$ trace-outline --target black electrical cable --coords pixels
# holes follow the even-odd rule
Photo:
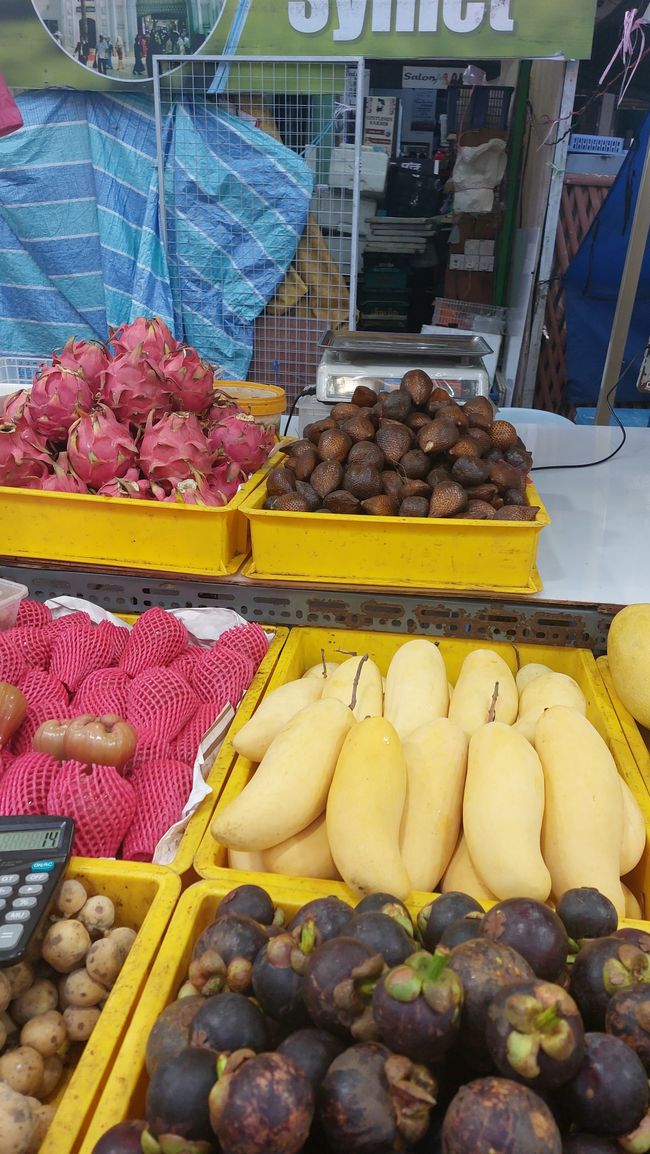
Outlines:
[[[290,423],[298,403],[301,398],[307,396],[316,396],[316,387],[311,387],[301,391],[294,399],[290,407],[285,425],[284,436],[287,436]]]
[[[617,455],[625,444],[627,437],[626,430],[609,399],[616,390],[636,361],[645,351],[645,347],[631,358],[628,364],[617,380],[608,392],[605,399],[610,411],[622,432],[622,438],[616,448],[606,456],[598,460],[579,464],[561,464],[541,466],[533,466],[531,471],[545,471],[555,469],[575,469],[593,467],[607,462]]]

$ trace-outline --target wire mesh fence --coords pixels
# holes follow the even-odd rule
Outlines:
[[[154,59],[154,83],[161,218],[178,327],[182,332],[184,315],[202,313],[212,327],[207,343],[220,349],[223,376],[278,385],[286,390],[289,402],[314,383],[321,337],[328,328],[355,327],[357,273],[359,264],[361,133],[363,59],[359,58],[181,57],[167,56]]]

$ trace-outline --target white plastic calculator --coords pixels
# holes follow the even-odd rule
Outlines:
[[[13,965],[24,956],[48,911],[64,874],[71,852],[74,833],[74,821],[66,816],[0,816],[0,968]]]

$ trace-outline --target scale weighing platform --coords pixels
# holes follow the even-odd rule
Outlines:
[[[448,336],[417,334],[371,333],[354,331],[336,332],[328,329],[321,341],[323,356],[317,370],[316,395],[318,402],[329,404],[349,400],[358,385],[364,385],[379,392],[398,388],[405,372],[417,368],[425,370],[437,386],[444,388],[455,400],[464,402],[478,395],[489,396],[490,380],[482,358],[493,351],[481,335]]]

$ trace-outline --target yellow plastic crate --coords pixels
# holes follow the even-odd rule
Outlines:
[[[541,506],[534,522],[485,521],[394,517],[352,516],[325,513],[309,514],[263,509],[267,485],[261,485],[244,499],[241,509],[250,522],[252,557],[242,571],[251,578],[323,581],[348,585],[358,580],[367,585],[413,588],[469,590],[529,594],[541,590],[542,584],[535,565],[540,532],[551,521],[533,484],[526,487],[529,504]]]
[[[500,654],[514,672],[520,663],[540,662],[571,676],[578,682],[587,700],[587,715],[609,745],[620,772],[637,796],[641,794],[647,807],[647,826],[650,830],[650,799],[599,674],[594,657],[589,650],[526,644],[518,645],[442,638],[439,643],[451,683],[455,683],[465,656],[476,648],[488,648]],[[267,692],[290,680],[300,677],[309,668],[320,661],[323,650],[327,660],[343,660],[350,652],[369,655],[379,666],[384,676],[394,653],[411,638],[402,635],[317,628],[294,628],[291,633],[267,687]],[[213,839],[208,825],[195,858],[194,867],[197,874],[205,878],[220,877],[227,864],[227,850]],[[254,772],[255,764],[239,755],[213,812],[220,812],[245,786]],[[347,900],[351,900],[351,891],[341,882],[322,882],[326,893],[335,893]],[[259,874],[260,884],[266,885],[282,875]]]
[[[242,504],[262,482],[273,462],[267,462],[264,468],[255,473],[230,502],[222,507],[189,506],[172,503],[109,498],[93,495],[59,493],[7,487],[2,489],[0,501],[0,548],[5,556],[91,565],[207,576],[223,575],[237,571],[249,551],[250,539],[248,523],[242,512]]]
[[[597,664],[599,672],[607,689],[611,702],[629,746],[647,788],[650,792],[650,731],[636,722],[620,699],[614,687],[607,657],[603,656],[597,660]]]
[[[331,893],[331,883],[307,883],[298,879],[285,884],[262,875],[224,871],[218,880],[200,882],[186,890],[179,903],[169,928],[166,941],[160,951],[146,989],[143,994],[94,1114],[79,1154],[91,1154],[95,1144],[110,1127],[127,1118],[143,1118],[148,1080],[145,1064],[145,1053],[148,1036],[159,1014],[173,1001],[186,976],[194,944],[200,934],[213,920],[221,900],[235,886],[253,881],[264,886],[276,904],[284,910],[288,920],[300,907],[313,898]],[[416,900],[408,903],[412,913],[416,914],[425,902]],[[621,924],[638,926],[650,931],[649,923],[625,921]]]
[[[116,906],[116,924],[129,926],[139,932],[103,1010],[99,1021],[59,1097],[58,1109],[38,1154],[72,1154],[79,1149],[131,1020],[133,1011],[142,993],[180,893],[180,878],[168,869],[144,864],[72,857],[66,876],[86,882],[89,893],[109,896]]]

